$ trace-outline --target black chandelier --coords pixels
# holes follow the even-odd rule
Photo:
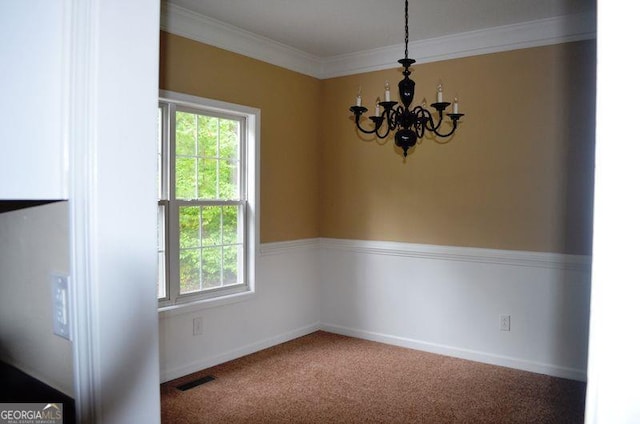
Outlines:
[[[409,67],[416,61],[408,57],[409,30],[408,25],[408,0],[405,0],[405,57],[397,61],[405,68],[403,72],[404,78],[398,83],[401,106],[395,101],[391,101],[388,81],[385,85],[385,101],[376,100],[376,114],[368,118],[375,124],[373,129],[362,128],[360,121],[362,115],[369,110],[361,105],[361,96],[359,92],[356,99],[356,105],[349,108],[355,114],[355,122],[359,130],[367,134],[373,134],[382,139],[386,138],[390,132],[399,128],[395,135],[395,144],[403,150],[404,157],[406,157],[408,149],[415,145],[418,138],[422,138],[427,130],[440,137],[447,137],[453,134],[457,128],[458,121],[464,114],[458,113],[458,99],[454,98],[453,113],[445,113],[452,120],[452,127],[450,131],[445,133],[441,132],[440,128],[443,121],[443,112],[451,103],[442,101],[442,84],[438,86],[436,102],[430,105],[437,111],[437,124],[435,120],[435,114],[426,108],[426,103],[409,109],[414,97],[415,82],[408,77],[411,73]],[[385,130],[381,132],[384,122]],[[380,114],[380,107],[384,108]]]

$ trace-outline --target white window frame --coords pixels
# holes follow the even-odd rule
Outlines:
[[[159,96],[159,103],[165,106],[162,130],[162,150],[160,165],[166,170],[166,178],[163,178],[161,191],[168,194],[167,200],[159,200],[159,205],[165,204],[165,224],[165,253],[168,259],[165,263],[166,298],[159,299],[159,311],[164,314],[175,312],[182,313],[207,307],[243,300],[255,293],[256,261],[259,243],[259,165],[260,109],[160,89]],[[218,116],[244,119],[244,133],[242,137],[239,172],[243,173],[245,184],[239,191],[244,194],[245,205],[243,214],[244,226],[244,257],[243,284],[235,286],[179,295],[179,239],[178,208],[189,202],[175,199],[175,188],[172,182],[175,177],[175,143],[168,140],[175,136],[173,129],[175,125],[175,112],[177,108],[194,113],[213,113]],[[205,203],[217,204],[225,202],[213,201]]]

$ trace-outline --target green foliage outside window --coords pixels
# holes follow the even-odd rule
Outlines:
[[[178,111],[176,115],[176,129],[175,180],[176,198],[180,200],[200,200],[211,201],[240,200],[240,192],[238,171],[239,155],[239,121]],[[240,233],[241,205],[211,205],[183,206],[179,207],[180,253],[180,292],[185,293],[234,284],[240,282],[238,273],[239,261],[238,255],[242,250],[243,237]]]

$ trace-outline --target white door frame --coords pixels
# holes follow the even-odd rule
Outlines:
[[[87,423],[160,422],[159,369],[156,285],[156,191],[155,182],[159,15],[160,3],[155,0],[62,0],[66,11],[66,34],[65,58],[69,87],[64,104],[69,151],[70,263],[72,303],[75,401],[77,422]]]

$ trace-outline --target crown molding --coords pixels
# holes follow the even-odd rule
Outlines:
[[[461,33],[413,42],[409,44],[410,56],[419,64],[499,52],[591,39],[596,38],[596,16],[592,13],[563,16]],[[349,75],[398,67],[399,52],[403,52],[404,45],[398,45],[345,55],[336,56],[325,59],[322,78],[328,78]]]
[[[404,51],[404,45],[396,45],[348,54],[329,57],[318,57],[283,44],[169,3],[162,2],[161,29],[168,32],[240,54],[316,78],[324,79],[398,67],[399,52]],[[596,13],[584,13],[543,19],[521,23],[490,28],[411,42],[409,48],[417,64],[554,44],[591,39],[596,38]]]
[[[164,31],[236,53],[320,79],[321,75],[318,71],[323,68],[322,59],[302,51],[241,29],[236,27],[191,11],[187,9],[162,1],[160,28]]]

